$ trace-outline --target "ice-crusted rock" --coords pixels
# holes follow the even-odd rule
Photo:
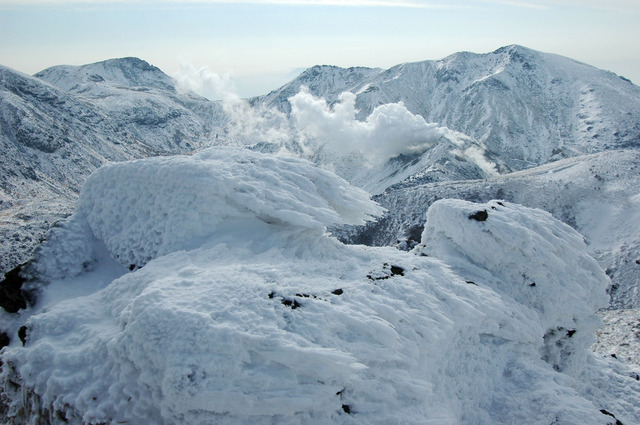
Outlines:
[[[637,191],[640,186],[640,152],[632,150],[621,150],[602,153],[563,160],[525,171],[483,180],[436,183],[428,183],[418,179],[394,186],[374,199],[388,210],[384,217],[363,227],[336,231],[342,241],[371,245],[393,245],[400,239],[409,240],[407,245],[420,240],[426,211],[438,199],[453,198],[476,202],[486,202],[492,199],[500,199],[549,212],[556,218],[571,226],[585,237],[588,253],[594,257],[612,281],[608,291],[611,297],[610,308],[640,308],[640,265],[636,262],[640,248],[640,196]]]
[[[76,212],[68,221],[52,231],[33,265],[40,274],[56,277],[80,273],[81,265],[91,263],[95,255],[90,247],[96,238],[105,244],[111,256],[125,266],[140,267],[155,258],[180,250],[197,248],[210,237],[250,240],[256,245],[261,242],[256,233],[263,224],[273,224],[272,228],[321,232],[331,225],[362,224],[383,212],[364,191],[351,186],[344,180],[303,160],[292,158],[278,158],[241,149],[219,147],[204,150],[192,156],[162,157],[105,165],[90,177],[83,188]]]
[[[566,326],[566,339],[585,341],[594,323],[594,311],[605,299],[606,278],[587,257],[578,235],[543,213],[514,205],[441,203],[429,214],[427,227],[437,235],[451,235],[465,247],[444,243],[433,251],[448,262],[394,249],[343,245],[324,231],[326,225],[337,222],[361,222],[381,211],[363,192],[303,161],[276,158],[240,150],[216,149],[191,157],[163,158],[105,167],[87,182],[75,215],[39,253],[45,271],[67,257],[94,250],[94,270],[50,282],[43,293],[40,310],[23,313],[13,326],[21,332],[0,354],[5,367],[0,378],[9,401],[9,418],[17,424],[45,421],[52,423],[257,424],[269,423],[420,424],[608,424],[612,414],[625,424],[640,420],[640,386],[636,380],[608,368],[588,353],[584,343],[571,343],[558,364],[550,356],[548,330]],[[537,282],[534,288],[518,277],[523,271]],[[483,209],[488,213],[483,222],[468,218]],[[130,260],[143,267],[122,274]],[[520,286],[540,294],[526,297]],[[108,257],[120,255],[120,266]]]
[[[417,252],[441,259],[452,267],[458,274],[477,284],[486,285],[527,307],[545,329],[543,355],[556,369],[566,371],[567,367],[577,367],[576,353],[584,357],[594,339],[594,334],[600,324],[593,312],[608,305],[609,298],[605,292],[610,280],[593,258],[587,254],[583,237],[567,225],[555,219],[547,212],[502,201],[492,201],[483,205],[460,200],[449,199],[436,202],[429,208],[421,245],[416,248]]]

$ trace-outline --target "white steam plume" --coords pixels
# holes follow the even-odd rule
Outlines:
[[[177,84],[177,89],[182,92],[193,92],[205,97],[210,100],[222,100],[230,94],[235,93],[235,89],[231,74],[227,73],[221,75],[213,72],[207,67],[195,68],[189,59],[181,58],[179,62],[179,69],[175,76]]]
[[[308,139],[312,139],[328,148],[341,153],[359,152],[373,163],[382,163],[398,155],[421,153],[434,146],[444,135],[445,130],[432,123],[427,123],[421,116],[412,114],[401,102],[377,106],[365,121],[357,121],[356,116],[357,111],[355,107],[356,95],[349,92],[342,93],[339,97],[339,101],[331,108],[324,99],[313,96],[304,86],[299,93],[289,99],[296,128]]]
[[[229,119],[226,129],[228,138],[227,142],[233,144],[252,145],[263,142],[279,145],[282,149],[292,138],[289,123],[286,116],[274,108],[254,108],[237,94],[231,75],[228,73],[220,75],[212,71],[207,67],[196,69],[187,59],[181,59],[179,72],[175,75],[178,90],[185,92],[194,92],[212,100],[217,100],[222,103],[223,109]]]
[[[178,90],[189,92],[194,92],[213,100],[220,101],[228,119],[226,126],[226,137],[217,143],[251,146],[261,143],[272,144],[267,149],[278,154],[311,157],[320,147],[337,153],[338,157],[354,153],[361,155],[367,160],[369,166],[378,166],[399,155],[420,154],[430,149],[439,142],[449,141],[456,147],[452,153],[468,158],[490,175],[496,173],[495,166],[484,155],[484,149],[469,139],[457,137],[451,130],[425,121],[423,117],[413,114],[401,103],[381,104],[363,121],[356,120],[356,95],[347,91],[340,95],[336,104],[329,106],[325,99],[314,96],[303,86],[298,93],[288,99],[291,105],[291,121],[279,110],[262,106],[254,107],[236,93],[231,74],[218,75],[206,67],[197,69],[187,60],[182,60],[176,78]]]

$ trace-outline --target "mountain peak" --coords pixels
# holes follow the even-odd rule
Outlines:
[[[499,48],[492,52],[494,54],[503,53],[507,53],[511,54],[516,53],[532,53],[536,51],[534,50],[521,45],[516,44],[512,44],[510,45],[504,46]]]
[[[80,66],[73,66],[65,65],[48,68],[34,75],[35,76],[63,89],[75,93],[85,93],[94,85],[108,86],[129,89],[152,88],[171,92],[175,92],[175,83],[173,79],[156,67],[141,59],[134,57],[125,57],[112,59]]]
[[[335,76],[347,76],[365,73],[367,74],[377,70],[376,68],[362,67],[353,67],[345,68],[332,65],[316,65],[302,72],[298,78],[301,79],[316,79],[320,76],[334,75]]]

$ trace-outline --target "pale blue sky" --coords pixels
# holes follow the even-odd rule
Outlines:
[[[509,44],[519,44],[538,50],[562,54],[624,76],[640,84],[640,0],[570,0],[512,1],[342,0],[283,0],[261,1],[206,0],[153,2],[149,0],[127,1],[76,0],[72,1],[40,0],[0,0],[0,64],[31,74],[53,65],[62,64],[78,65],[116,57],[137,56],[173,75],[178,71],[180,59],[187,59],[196,67],[207,66],[216,73],[232,72],[239,93],[244,96],[267,93],[294,77],[301,69],[318,64],[353,66],[389,67],[402,62],[437,59],[461,50],[484,53]]]

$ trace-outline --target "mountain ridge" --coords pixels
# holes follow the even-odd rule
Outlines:
[[[492,156],[505,158],[497,162],[502,172],[516,171],[566,157],[595,152],[603,148],[637,148],[640,143],[640,88],[612,73],[557,55],[539,52],[513,44],[485,54],[456,53],[442,59],[400,64],[385,70],[371,71],[367,81],[364,76],[350,79],[349,90],[357,95],[358,119],[368,116],[377,105],[401,102],[413,113],[421,116],[428,122],[433,122],[472,137],[485,144]],[[308,73],[286,85],[280,90],[252,100],[253,104],[277,107],[286,112],[284,99],[305,83],[313,95],[327,99],[329,104],[334,103],[348,81],[333,84],[341,90],[333,90],[315,81],[326,77],[321,73],[329,68],[318,67],[315,75]],[[334,79],[340,72],[332,68],[329,76]]]

